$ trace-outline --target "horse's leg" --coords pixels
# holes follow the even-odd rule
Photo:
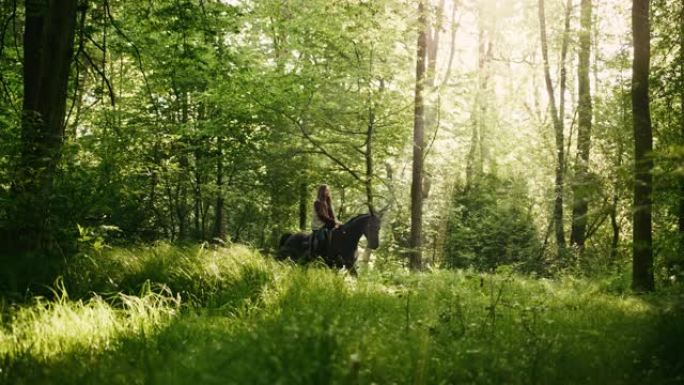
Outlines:
[[[307,253],[306,248],[306,244],[305,240],[299,234],[293,242],[291,247],[290,258],[292,261],[298,264],[301,264],[305,262]]]
[[[348,271],[351,276],[356,277],[358,276],[356,265],[354,262],[345,261],[343,264],[343,267]]]
[[[352,252],[352,254],[345,253],[345,255],[339,255],[339,260],[341,267],[345,268],[352,276],[356,277],[357,273],[355,263],[355,256]]]

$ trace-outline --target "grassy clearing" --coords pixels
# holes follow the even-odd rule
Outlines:
[[[73,264],[58,287],[56,300],[37,299],[32,305],[2,305],[3,323],[0,332],[0,383],[17,384],[442,384],[470,383],[485,384],[684,384],[684,310],[681,296],[639,297],[611,293],[596,283],[568,278],[555,281],[529,279],[505,274],[487,275],[466,272],[440,271],[412,274],[399,271],[370,271],[355,279],[320,267],[303,268],[277,263],[241,246],[215,250],[161,246],[150,248],[114,250],[95,257],[83,257]]]

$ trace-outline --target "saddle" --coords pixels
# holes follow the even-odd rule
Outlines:
[[[328,256],[328,252],[330,247],[332,236],[332,231],[326,228],[321,229],[313,231],[310,236],[309,249],[309,254],[312,259],[317,256]]]

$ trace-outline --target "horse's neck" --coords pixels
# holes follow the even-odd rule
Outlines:
[[[346,231],[349,236],[354,240],[358,241],[364,232],[364,228],[368,220],[368,216],[362,216],[352,221],[347,227]]]

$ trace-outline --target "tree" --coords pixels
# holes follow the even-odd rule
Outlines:
[[[422,183],[423,177],[424,119],[423,91],[425,79],[426,65],[425,61],[427,41],[426,35],[426,21],[424,1],[421,0],[418,5],[418,32],[416,56],[416,69],[414,111],[413,154],[411,193],[411,219],[410,246],[411,250],[410,259],[410,267],[413,269],[420,269],[422,256],[422,217],[423,195]]]
[[[571,244],[579,249],[580,256],[584,249],[586,233],[588,206],[587,188],[588,180],[588,169],[591,137],[592,115],[592,106],[589,77],[590,65],[592,6],[591,0],[581,0],[581,27],[579,39],[578,86],[579,99],[578,110],[577,156],[575,166],[575,180],[573,186],[573,200]]]
[[[25,1],[26,15],[24,37],[24,57],[23,78],[24,94],[22,110],[21,151],[13,182],[13,197],[16,206],[14,211],[16,240],[21,251],[27,251],[50,248],[49,243],[54,241],[49,233],[50,204],[53,199],[51,195],[55,173],[61,154],[64,137],[64,124],[68,82],[72,60],[77,8],[77,0]]]
[[[679,40],[680,40],[680,90],[679,94],[680,100],[680,139],[683,146],[684,146],[684,2],[681,5]],[[679,254],[684,256],[684,170],[680,170],[679,183],[679,210],[678,214],[679,242]]]
[[[562,40],[560,68],[560,109],[556,106],[554,88],[550,74],[550,70],[546,29],[545,5],[544,0],[539,0],[538,5],[538,12],[540,31],[541,47],[546,88],[549,100],[549,106],[552,117],[555,137],[556,157],[554,195],[553,219],[559,258],[565,248],[565,239],[563,221],[563,194],[565,153],[564,146],[564,115],[565,99],[566,77],[565,60],[567,52],[569,29],[569,17],[572,6],[572,1],[568,0],[566,4],[565,27]]]
[[[632,288],[636,291],[654,291],[652,236],[652,220],[653,160],[651,154],[653,147],[649,92],[650,40],[649,0],[633,0],[632,14],[633,50],[634,48],[631,97],[632,101],[635,158],[634,163],[633,239],[633,275]]]
[[[482,5],[478,9],[478,55],[477,88],[475,94],[475,100],[472,115],[470,149],[467,156],[466,173],[466,191],[476,184],[477,179],[483,177],[485,173],[484,168],[485,162],[489,160],[487,155],[488,151],[485,144],[488,119],[487,108],[489,104],[490,96],[488,89],[488,84],[490,73],[490,63],[492,59],[493,44],[491,35],[493,35],[485,25],[491,23],[486,23],[484,19],[484,11]]]

